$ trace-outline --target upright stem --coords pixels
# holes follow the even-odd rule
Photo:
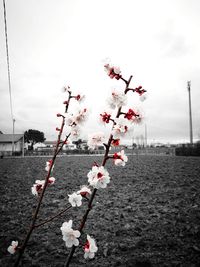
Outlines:
[[[63,130],[65,122],[65,118],[63,116],[62,118],[62,122],[58,137],[57,139],[56,148],[55,148],[51,163],[49,170],[45,179],[44,187],[43,188],[39,198],[38,203],[33,216],[32,219],[29,229],[23,242],[22,246],[20,246],[19,253],[16,261],[14,265],[14,267],[16,267],[18,266],[25,249],[28,242],[33,231],[35,227],[35,225],[38,215],[41,205],[47,185],[48,185],[48,181],[51,174],[52,168],[53,166],[57,155],[60,150],[59,146],[60,144],[61,137]],[[71,96],[71,94],[69,91],[68,103],[66,107],[66,112],[67,112]]]
[[[87,220],[87,218],[91,209],[92,209],[92,204],[96,194],[97,190],[96,188],[95,188],[92,193],[88,204],[88,207],[84,215],[83,216],[78,230],[79,230],[81,233],[83,229]],[[113,136],[111,133],[108,142],[106,146],[106,149],[102,163],[102,166],[105,166],[107,161],[109,157],[108,156],[111,144],[113,137]],[[74,253],[76,248],[77,247],[73,246],[69,254],[64,266],[67,267],[69,266]],[[126,79],[120,78],[126,83],[125,94],[129,91],[127,90],[132,78],[132,76],[131,75],[128,81],[124,80]],[[121,112],[121,107],[120,107],[117,112],[116,118],[118,118],[120,116]],[[114,121],[113,124],[114,126]]]

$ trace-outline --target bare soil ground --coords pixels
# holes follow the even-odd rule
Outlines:
[[[90,213],[84,232],[89,234],[95,238],[99,249],[94,259],[87,261],[83,258],[82,245],[76,250],[71,266],[89,266],[102,267],[120,266],[143,267],[196,267],[200,266],[200,158],[189,157],[153,156],[129,156],[129,161],[125,167],[116,167],[110,162],[106,167],[112,177],[112,181],[106,189],[98,191],[93,208]],[[45,173],[44,169],[47,158],[28,158],[8,159],[0,159],[0,201],[1,205],[0,250],[0,266],[9,267],[13,265],[17,255],[11,255],[6,251],[12,240],[22,241],[30,222],[31,216],[37,200],[31,193],[31,187],[36,179],[44,179]],[[51,222],[35,230],[25,252],[20,266],[55,267],[63,266],[69,252],[62,239],[60,228],[63,222],[73,218],[73,229],[78,228],[83,212],[86,208],[86,202],[82,207],[73,209]],[[94,161],[101,163],[101,157],[81,156],[65,156],[57,159],[53,175],[56,179],[54,186],[48,188],[38,220],[40,221],[55,214],[68,205],[68,195],[79,189],[80,185],[87,184],[87,175]]]

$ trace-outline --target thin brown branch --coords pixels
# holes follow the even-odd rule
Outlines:
[[[65,139],[62,143],[60,147],[59,147],[57,152],[56,155],[59,154],[59,153],[62,149],[64,145],[64,143],[65,145],[68,139],[71,134],[70,132],[66,137]]]
[[[61,211],[57,214],[50,218],[34,226],[34,228],[40,227],[41,226],[53,220],[61,215],[71,208],[73,206],[68,206],[67,208]]]
[[[78,230],[82,233],[84,227],[87,220],[87,218],[91,209],[92,209],[92,204],[94,199],[97,192],[97,191],[96,187],[93,191],[88,204],[88,207],[84,215],[83,216]],[[109,152],[111,144],[113,139],[113,135],[111,133],[107,144],[105,144],[105,148],[106,148],[104,156],[102,163],[102,166],[105,166],[107,161],[110,157],[109,156]],[[76,248],[74,245],[71,249],[71,250],[65,263],[65,267],[68,267],[70,263]],[[121,79],[125,81],[126,85],[126,87],[124,93],[126,94],[127,89],[131,81],[132,77],[131,75],[128,81],[124,80],[121,76]],[[118,118],[120,116],[121,110],[122,108],[120,107],[117,112],[116,118]],[[112,130],[114,126],[114,121],[113,123],[113,125]]]
[[[65,118],[66,117],[62,116],[62,121],[60,130],[58,136],[56,145],[53,156],[52,158],[50,167],[46,176],[44,186],[41,193],[39,197],[38,203],[32,218],[32,221],[30,225],[24,240],[22,246],[20,246],[19,253],[16,261],[14,265],[14,267],[16,267],[18,266],[22,256],[24,252],[31,235],[35,227],[35,224],[37,220],[38,215],[42,202],[44,196],[48,183],[51,173],[55,161],[57,154],[58,149],[59,151],[59,147],[63,130],[65,122]],[[68,104],[66,106],[66,111],[68,110],[71,94],[71,92],[69,92],[68,100]]]
[[[121,76],[120,77],[121,81],[122,79],[127,85],[128,81]]]

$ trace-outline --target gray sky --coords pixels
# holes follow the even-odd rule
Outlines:
[[[200,61],[200,0],[139,0],[108,0],[6,0],[7,20],[11,73],[13,112],[16,120],[15,127],[15,132],[20,133],[31,128],[43,131],[47,139],[54,139],[56,135],[55,128],[60,125],[55,113],[64,111],[62,103],[65,99],[60,89],[64,85],[70,85],[74,92],[83,92],[86,96],[85,104],[90,110],[90,116],[85,128],[85,135],[96,130],[105,131],[104,127],[98,125],[98,115],[105,107],[105,97],[109,95],[110,88],[116,85],[123,86],[123,82],[109,79],[104,71],[102,61],[105,57],[109,57],[112,63],[120,67],[125,78],[133,75],[132,88],[141,84],[148,92],[148,99],[142,103],[137,101],[137,95],[132,95],[131,106],[139,104],[145,113],[149,142],[155,141],[170,142],[189,142],[188,94],[187,89],[187,81],[191,80],[194,140],[200,135],[200,110],[199,106],[200,90]],[[12,133],[12,126],[9,99],[3,14],[3,3],[0,7],[0,129],[4,133]],[[134,136],[144,134],[144,124],[134,128]]]

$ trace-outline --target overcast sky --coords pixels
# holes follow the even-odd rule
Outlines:
[[[191,79],[191,85],[193,116],[193,127],[194,139],[200,138],[200,109],[199,105],[200,89],[200,0],[122,0],[7,0],[6,5],[12,92],[14,118],[16,119],[15,128],[15,133],[20,133],[29,129],[36,129],[44,132],[47,139],[52,141],[55,137],[55,128],[59,125],[59,121],[55,116],[57,112],[62,112],[64,108],[62,103],[65,98],[60,89],[65,85],[70,85],[74,92],[83,92],[86,96],[85,104],[90,110],[90,116],[85,128],[84,135],[97,130],[105,131],[104,127],[98,125],[98,114],[105,108],[105,101],[110,92],[110,88],[114,86],[124,86],[123,82],[109,79],[104,71],[102,60],[108,56],[112,63],[120,67],[125,78],[133,74],[132,87],[142,85],[149,93],[148,99],[142,103],[138,101],[137,96],[133,94],[131,105],[141,105],[146,118],[145,124],[134,128],[134,137],[144,134],[144,125],[147,124],[148,142],[189,142],[189,126],[187,81]],[[3,133],[12,133],[12,123],[10,109],[6,57],[3,11],[3,6],[1,2],[0,11],[0,129]]]

